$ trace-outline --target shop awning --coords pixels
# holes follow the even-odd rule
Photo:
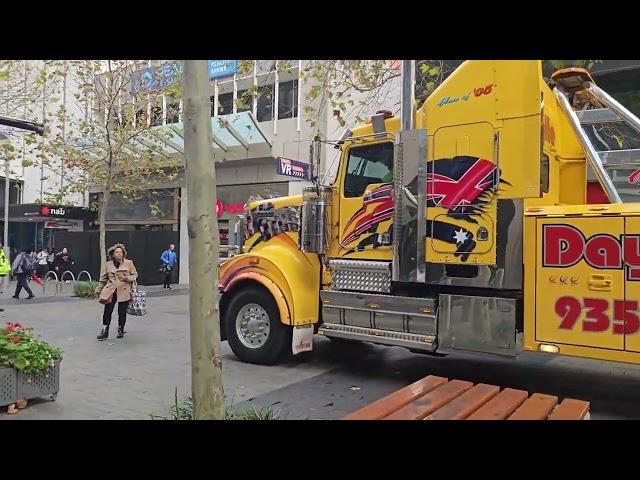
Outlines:
[[[271,142],[260,129],[251,112],[242,112],[242,113],[223,115],[211,118],[212,145],[216,161],[271,156]],[[153,155],[171,158],[184,154],[184,124],[182,122],[154,127],[137,135],[126,147],[127,153],[134,156],[142,155],[151,151]],[[102,156],[98,150],[105,150],[106,146],[92,141],[87,141],[82,145],[78,145],[90,152]]]

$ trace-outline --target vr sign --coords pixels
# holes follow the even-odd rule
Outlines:
[[[307,163],[289,159],[282,157],[278,157],[277,172],[278,174],[288,176],[304,179],[310,179],[310,165]]]

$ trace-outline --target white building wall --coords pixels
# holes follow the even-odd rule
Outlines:
[[[26,143],[23,133],[16,133],[12,141],[14,148],[20,153],[10,165],[10,178],[23,181],[22,203],[31,203],[48,199],[48,194],[57,194],[65,183],[68,184],[73,178],[73,172],[66,169],[64,174],[68,179],[63,179],[63,165],[60,158],[50,158],[50,165],[45,165],[37,156]],[[72,114],[80,117],[84,116],[81,106],[76,103],[74,95],[77,88],[69,74],[66,81],[60,77],[45,83],[43,95],[33,103],[19,102],[20,106],[11,115],[37,122],[45,122],[49,128],[48,136],[54,136],[62,133],[62,125],[58,123],[56,115],[60,107],[64,105],[68,112],[65,121],[65,134],[70,135],[69,118]],[[52,69],[51,64],[41,61],[28,61],[32,75],[26,79],[30,83],[39,70],[44,69],[49,73]],[[69,203],[76,206],[84,206],[84,200],[82,194],[74,194],[66,197],[62,203]],[[38,142],[47,141],[46,138],[37,137]],[[31,166],[24,166],[23,161],[32,162]]]

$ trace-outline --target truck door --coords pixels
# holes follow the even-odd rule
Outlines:
[[[344,164],[343,184],[340,191],[339,256],[349,258],[363,258],[379,260],[390,260],[392,252],[391,242],[382,238],[390,234],[393,217],[393,166],[394,144],[390,141],[350,146],[346,153],[347,160]]]
[[[466,263],[496,264],[495,226],[496,222],[496,203],[493,199],[493,191],[498,188],[497,151],[496,133],[491,123],[483,122],[469,125],[439,128],[434,134],[433,144],[433,160],[428,162],[426,171],[427,205],[427,258],[438,263]]]
[[[427,217],[426,260],[431,263],[496,265],[503,261],[496,258],[499,230],[507,231],[508,225],[497,225],[498,201],[538,197],[540,193],[540,181],[542,114],[542,75],[540,61],[504,61],[466,61],[444,82],[430,96],[418,113],[419,128],[426,128],[429,136],[428,159],[426,167],[426,197]],[[501,222],[510,223],[515,213],[509,211],[505,218],[501,215]]]

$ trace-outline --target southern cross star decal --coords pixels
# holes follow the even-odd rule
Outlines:
[[[50,214],[50,208],[46,206],[43,206],[41,209],[41,215],[45,216],[49,216]]]
[[[466,232],[462,229],[458,230],[460,231],[455,231],[455,234],[453,238],[456,240],[456,243],[462,243],[466,241],[468,237],[467,236],[467,232]]]

